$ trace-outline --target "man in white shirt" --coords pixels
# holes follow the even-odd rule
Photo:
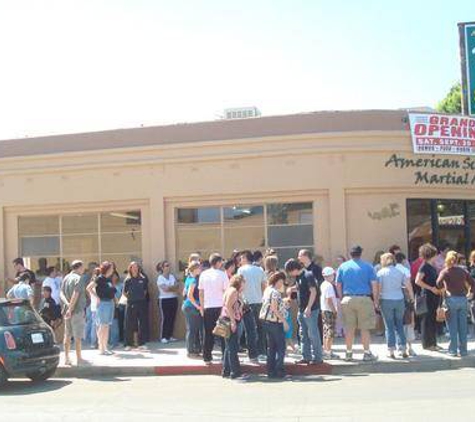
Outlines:
[[[61,278],[59,278],[56,268],[52,266],[47,268],[46,271],[47,276],[44,280],[42,284],[43,287],[51,287],[51,296],[58,306],[61,304],[60,299],[60,294]]]
[[[249,310],[244,313],[243,319],[249,358],[252,361],[257,361],[258,356],[266,356],[266,347],[265,334],[259,316],[262,305],[262,298],[266,285],[266,276],[261,267],[253,265],[253,255],[251,251],[246,250],[240,253],[240,259],[241,265],[238,270],[238,274],[243,276],[246,281],[243,294],[246,304],[249,305]]]
[[[214,346],[214,339],[213,330],[221,314],[223,303],[223,296],[224,292],[228,286],[229,282],[227,275],[222,269],[223,263],[223,259],[219,254],[215,253],[210,256],[209,261],[211,268],[202,272],[199,279],[199,295],[202,306],[201,312],[204,320],[204,336],[203,359],[206,364],[210,364],[212,360],[212,353]],[[221,349],[224,356],[224,339],[220,338],[221,344]]]

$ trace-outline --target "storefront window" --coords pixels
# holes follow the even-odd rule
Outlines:
[[[410,260],[415,260],[418,256],[418,250],[421,245],[428,242],[432,242],[433,232],[432,228],[431,205],[431,200],[425,199],[409,199],[407,202],[407,215],[408,237],[409,246],[408,251],[408,256]]]
[[[104,260],[110,260],[115,262],[120,272],[124,271],[131,260],[141,260],[142,250],[141,215],[140,211],[75,214],[49,216],[19,217],[19,225],[20,255],[24,257],[31,268],[36,271],[40,277],[44,275],[45,269],[50,266],[56,266],[64,272],[68,270],[71,262],[76,259],[81,259],[87,264],[91,262],[98,263]]]
[[[471,250],[475,247],[475,202],[471,201],[457,200],[419,199],[409,199],[407,202],[407,215],[409,250],[409,258],[412,260],[417,259],[419,246],[424,243],[429,242],[437,246],[448,243],[450,247],[463,254],[469,254]]]
[[[295,257],[299,249],[304,248],[312,249],[314,244],[313,233],[313,207],[312,202],[304,203],[273,204],[245,206],[240,204],[231,206],[202,208],[177,209],[176,227],[177,241],[177,253],[181,268],[185,267],[187,258],[192,252],[199,252],[205,259],[211,252],[220,252],[226,257],[230,256],[234,250],[264,250],[269,247],[276,249],[282,265],[289,257]]]

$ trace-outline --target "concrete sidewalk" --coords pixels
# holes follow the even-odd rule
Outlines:
[[[67,377],[122,376],[185,375],[219,375],[221,371],[220,352],[215,352],[213,365],[206,366],[201,359],[192,359],[187,357],[183,341],[166,345],[155,343],[148,344],[146,351],[135,350],[126,352],[121,348],[114,349],[114,356],[100,356],[97,350],[85,350],[83,356],[88,361],[88,365],[67,367],[63,365],[64,357],[63,355],[55,377]],[[329,361],[319,365],[297,365],[292,362],[301,356],[290,353],[286,359],[286,372],[291,375],[341,375],[371,373],[414,372],[427,372],[468,367],[475,367],[475,341],[469,341],[469,355],[463,358],[451,357],[445,352],[431,352],[423,350],[419,342],[414,345],[414,349],[418,356],[407,359],[398,359],[394,360],[387,357],[386,346],[382,337],[375,337],[372,350],[379,358],[377,362],[371,363],[362,362],[362,349],[359,345],[354,348],[354,362],[348,363],[343,361],[345,349],[342,339],[338,339],[334,351],[343,359]],[[241,354],[241,360],[244,373],[265,374],[265,363],[257,364],[249,363],[246,354]],[[448,343],[444,337],[439,343],[446,351]],[[72,357],[74,364],[75,360],[73,352]]]

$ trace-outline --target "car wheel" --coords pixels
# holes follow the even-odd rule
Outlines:
[[[27,374],[28,379],[29,378],[34,382],[43,382],[50,378],[52,376],[53,376],[56,370],[56,367],[41,373],[40,371],[32,373]]]
[[[6,386],[7,380],[8,382],[8,377],[6,372],[2,365],[0,363],[0,388],[2,388],[5,384]]]

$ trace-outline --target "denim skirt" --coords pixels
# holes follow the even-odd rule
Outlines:
[[[98,305],[96,315],[96,324],[101,325],[111,325],[113,320],[115,307],[114,306],[114,302],[111,300],[106,300],[102,299]]]

